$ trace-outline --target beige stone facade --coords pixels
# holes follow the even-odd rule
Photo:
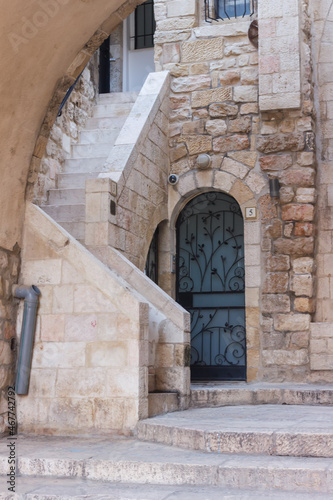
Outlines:
[[[32,432],[37,423],[41,432],[60,433],[133,432],[138,419],[148,416],[148,397],[153,390],[178,393],[179,409],[188,407],[190,330],[188,314],[174,301],[176,280],[171,263],[176,251],[176,221],[183,207],[199,193],[217,191],[229,194],[238,202],[244,218],[247,381],[333,383],[332,302],[332,180],[331,71],[332,67],[331,22],[332,1],[285,0],[280,2],[259,0],[253,16],[207,23],[204,17],[204,3],[200,0],[156,0],[155,74],[149,76],[96,178],[85,183],[84,247],[70,238],[38,209],[27,203],[25,221],[4,233],[0,250],[0,264],[2,389],[13,382],[15,358],[15,324],[18,304],[11,293],[13,283],[40,285],[42,293],[38,318],[29,396],[19,398],[19,423],[23,431]],[[106,23],[107,11],[95,22],[100,26],[91,43],[84,42],[59,85],[48,112],[39,108],[41,131],[24,139],[29,145],[30,174],[25,182],[27,200],[43,204],[48,189],[56,187],[56,175],[62,172],[95,101],[94,65],[84,71],[84,81],[73,97],[64,116],[54,124],[50,139],[48,134],[65,89],[71,84],[109,33],[113,32],[112,44],[121,47],[121,28],[116,26],[135,8],[134,3],[120,8]],[[142,274],[155,228],[159,227],[159,289]],[[258,49],[249,41],[248,30],[254,18],[260,24]],[[212,163],[204,170],[196,162],[200,154],[209,154]],[[280,197],[270,196],[270,180],[279,179]],[[180,177],[175,186],[167,183],[169,173]],[[246,218],[246,208],[256,209],[256,218]],[[21,215],[24,203],[22,195],[15,209]],[[3,391],[1,406],[3,416],[6,410]],[[110,202],[115,203],[116,211],[110,214]],[[88,2],[84,14],[90,15]],[[67,415],[59,424],[58,416]]]

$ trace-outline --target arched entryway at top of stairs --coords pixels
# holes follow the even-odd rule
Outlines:
[[[247,371],[246,378],[248,382],[257,378],[260,362],[259,303],[262,271],[261,264],[261,251],[260,247],[261,237],[261,226],[259,210],[257,220],[247,219],[245,208],[257,208],[256,196],[245,182],[226,172],[214,169],[206,171],[193,170],[179,177],[179,181],[176,185],[169,188],[169,211],[171,252],[176,255],[176,223],[180,213],[191,200],[201,193],[210,192],[223,192],[234,198],[240,207],[244,218],[244,242],[245,264],[245,313],[247,332],[247,347],[246,351],[247,365]],[[173,287],[175,291],[176,284],[174,279]]]

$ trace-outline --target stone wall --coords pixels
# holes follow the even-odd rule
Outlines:
[[[168,106],[169,76],[167,72],[150,73],[111,151],[103,169],[105,173],[99,175],[99,179],[86,181],[86,246],[103,260],[104,248],[110,245],[118,249],[140,269],[144,269],[149,246],[155,230],[160,221],[167,218],[167,179],[169,167],[168,144]],[[110,213],[110,200],[116,202],[116,214]],[[117,193],[111,192],[116,182]],[[107,183],[110,178],[111,184]]]
[[[277,2],[273,0],[258,1],[259,46],[260,60],[259,101],[261,110],[291,109],[300,107],[301,98],[300,79],[300,56],[299,52],[300,24],[299,16],[300,6],[298,0],[289,0]]]
[[[56,174],[63,172],[64,161],[70,157],[71,149],[71,145],[78,142],[79,133],[92,113],[92,108],[95,103],[96,95],[96,68],[98,68],[98,52],[96,52],[84,70],[62,111],[61,115],[56,120],[51,130],[44,155],[41,161],[39,173],[34,186],[34,202],[39,205],[46,203],[48,190],[56,188]]]
[[[189,198],[201,190],[218,189],[232,194],[244,210],[246,206],[256,206],[258,210],[258,230],[255,222],[246,222],[245,226],[255,239],[246,257],[248,360],[248,378],[278,381],[298,381],[311,380],[309,360],[309,343],[311,315],[314,311],[313,291],[314,277],[314,241],[315,167],[313,123],[313,97],[312,93],[310,37],[307,0],[299,3],[301,17],[297,16],[297,4],[293,5],[295,20],[300,27],[299,34],[290,45],[300,59],[299,74],[302,100],[285,101],[285,109],[277,110],[271,101],[270,111],[258,109],[258,52],[250,43],[246,35],[252,18],[226,21],[222,23],[205,24],[196,9],[194,2],[158,2],[155,6],[157,25],[155,56],[157,69],[169,69],[171,76],[170,115],[170,149],[171,171],[181,176],[178,185],[169,189],[169,213],[172,247],[171,252],[175,253],[174,224],[179,212]],[[272,85],[272,95],[279,96],[293,86],[293,76],[277,72],[276,81],[288,80],[284,89]],[[208,152],[212,159],[211,168],[201,172],[196,165],[197,155]],[[279,178],[281,188],[279,200],[272,200],[269,194],[269,178]],[[279,29],[291,27],[272,10],[271,23],[277,28],[276,35],[283,37]],[[263,72],[267,51],[259,51],[259,66]],[[269,35],[268,13],[262,38]]]
[[[149,304],[136,295],[133,289],[96,259],[77,242],[52,221],[44,212],[33,205],[27,204],[20,284],[36,284],[41,292],[33,353],[29,392],[27,396],[17,396],[18,416],[19,432],[62,434],[92,434],[116,432],[128,433],[133,431],[138,419],[146,417],[148,410],[148,375],[147,358],[149,334]],[[18,333],[22,317],[21,313],[18,318]]]
[[[271,178],[278,178],[281,185],[279,202],[263,215],[263,233],[262,248],[265,261],[266,277],[263,289],[262,306],[263,318],[262,325],[263,331],[262,338],[264,378],[270,380],[278,380],[311,381],[309,357],[310,323],[315,310],[314,291],[314,253],[316,188],[315,190],[316,162],[314,151],[313,93],[312,78],[311,40],[307,0],[298,4],[301,14],[299,19],[300,33],[298,45],[301,79],[301,107],[295,98],[295,110],[263,111],[261,115],[261,134],[257,142],[257,148],[260,153],[260,168]],[[286,98],[286,109],[291,104]]]
[[[4,249],[0,248],[0,366],[0,435],[7,431],[8,419],[7,387],[15,383],[16,341],[16,324],[17,302],[12,295],[12,286],[17,282],[20,269],[20,250],[17,245],[12,252]]]
[[[110,92],[122,92],[123,86],[123,25],[122,23],[110,34],[110,57],[112,60],[110,63]]]
[[[156,390],[178,392],[180,408],[187,408],[189,401],[189,369],[184,360],[189,344],[189,315],[127,260],[113,249],[105,252],[111,271],[49,218],[42,210],[31,204],[27,204],[20,284],[37,284],[41,292],[32,361],[29,392],[27,396],[17,396],[19,432],[65,434],[133,433],[138,419],[148,417],[148,369],[152,366]],[[18,333],[21,327],[23,306],[21,306],[18,322]]]
[[[333,81],[331,72],[333,57],[332,52],[333,48],[332,37],[332,0],[313,2],[312,9],[314,20],[314,52],[316,61],[315,74],[317,86],[316,99],[316,113],[318,118],[317,131],[318,136],[317,147],[317,155],[319,175],[317,180],[318,188],[318,217],[317,270],[318,274],[317,289],[317,306],[315,319],[319,322],[333,322],[333,299],[331,271],[333,263],[332,247],[333,221],[333,177],[332,173],[333,115],[333,97],[332,93]]]

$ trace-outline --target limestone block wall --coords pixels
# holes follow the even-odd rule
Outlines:
[[[122,92],[123,86],[123,24],[121,24],[110,34],[110,57],[113,59],[110,62],[110,92]]]
[[[150,73],[111,151],[104,168],[105,173],[99,175],[99,179],[86,181],[86,246],[93,252],[98,252],[99,258],[103,259],[103,247],[110,245],[118,249],[140,269],[144,269],[147,254],[152,237],[159,222],[167,217],[167,179],[169,168],[168,122],[168,109],[169,76],[168,72]],[[110,200],[116,202],[116,214],[110,213]]]
[[[317,303],[315,317],[316,322],[311,325],[310,354],[311,367],[315,374],[315,380],[333,382],[333,346],[332,342],[333,320],[333,314],[332,310],[333,300],[331,271],[333,262],[332,232],[333,228],[333,205],[332,146],[333,142],[332,121],[332,96],[333,82],[331,74],[333,60],[332,29],[332,0],[310,2],[313,39],[312,49],[314,58],[315,104],[316,112],[317,152],[316,156],[318,165],[317,188],[318,197],[316,255],[317,277],[316,289]]]
[[[299,13],[302,1],[296,0],[282,0],[278,3],[274,0],[259,1],[258,6],[259,40],[259,104],[261,110],[291,109],[300,107],[301,102],[300,73],[300,38]]]
[[[57,118],[52,128],[40,166],[39,171],[34,187],[34,194],[33,201],[39,205],[46,201],[48,190],[56,188],[56,175],[62,172],[65,159],[70,157],[71,149],[71,144],[78,141],[79,132],[84,126],[87,120],[91,115],[96,96],[96,77],[95,73],[98,66],[98,53],[96,53],[88,63],[63,109],[61,116]]]
[[[311,372],[309,353],[310,325],[315,308],[314,293],[314,279],[315,275],[314,252],[316,188],[315,190],[316,162],[314,147],[313,89],[312,80],[311,37],[309,27],[308,2],[301,2],[299,21],[300,29],[298,58],[300,62],[301,81],[300,85],[301,99],[299,110],[261,111],[260,134],[257,138],[256,147],[259,153],[259,162],[261,170],[270,178],[278,177],[281,187],[279,200],[269,206],[264,202],[261,207],[262,217],[262,258],[265,274],[262,291],[261,311],[262,315],[262,375],[265,380],[288,381],[314,381],[316,376]],[[277,87],[276,94],[280,93]]]
[[[41,295],[33,355],[29,395],[17,397],[18,413],[18,424],[20,432],[61,434],[94,434],[112,432],[130,433],[138,420],[147,416],[147,406],[149,305],[138,297],[132,288],[114,273],[104,266],[38,208],[30,203],[27,207],[20,282],[27,285],[33,283],[41,289]]]
[[[168,3],[158,2],[155,60],[158,69],[169,69],[171,77],[169,143],[170,147],[170,170],[180,176],[178,185],[169,188],[169,209],[171,252],[175,252],[174,226],[177,216],[187,201],[201,190],[218,189],[233,195],[244,210],[247,206],[258,207],[258,220],[245,223],[246,249],[246,290],[248,353],[248,380],[299,381],[314,380],[316,376],[311,373],[309,353],[310,325],[315,305],[313,300],[314,270],[314,209],[316,198],[315,184],[316,162],[314,151],[313,101],[311,43],[307,0],[299,4],[299,12],[296,2],[280,2],[284,9],[282,18],[274,22],[277,37],[283,37],[282,28],[293,31],[293,22],[298,22],[297,45],[290,44],[299,61],[293,68],[297,72],[299,84],[295,75],[288,75],[286,86],[282,88],[281,66],[277,67],[276,78],[279,85],[272,87],[272,96],[288,94],[295,80],[297,97],[291,109],[259,111],[258,79],[258,53],[248,40],[247,33],[252,18],[205,24],[200,15],[201,3],[194,9],[191,3],[181,4],[173,1],[171,11]],[[201,172],[196,165],[197,155],[208,152],[212,159],[210,169]],[[269,194],[269,178],[278,178],[281,185],[279,200],[272,200]],[[174,293],[174,284],[171,276],[169,292]],[[289,22],[283,21],[287,13],[294,18]],[[287,8],[289,4],[294,9],[292,14]],[[276,51],[272,50],[273,58],[277,58]],[[262,70],[264,63],[263,59],[259,64]],[[267,55],[259,53],[259,59]],[[165,276],[169,271],[161,269]]]
[[[333,158],[332,152],[333,140],[333,92],[332,66],[333,62],[332,0],[322,2],[316,1],[312,3],[313,31],[313,49],[315,57],[316,99],[316,112],[318,117],[317,128],[317,150],[318,172],[317,184],[318,190],[318,216],[317,225],[318,229],[317,256],[317,305],[315,319],[319,322],[333,322],[333,285],[332,280],[333,250],[332,244],[333,226]]]
[[[29,395],[17,397],[19,432],[66,434],[132,433],[138,420],[148,416],[148,372],[156,376],[156,389],[178,392],[180,408],[187,408],[189,401],[189,368],[184,360],[189,349],[189,315],[124,257],[113,249],[108,249],[107,268],[35,205],[27,204],[20,284],[34,283],[40,288],[41,292],[32,362]],[[22,319],[22,306],[18,321],[18,332]],[[170,351],[178,353],[170,358]]]
[[[6,433],[8,422],[8,405],[7,388],[14,383],[16,352],[16,325],[17,301],[13,299],[12,292],[12,285],[17,283],[20,267],[20,250],[17,244],[12,251],[6,250],[0,247],[0,434]]]
[[[326,371],[327,372],[331,372],[333,368],[333,332],[331,323],[313,323],[311,326],[311,338],[310,342],[311,352],[310,358],[311,368],[313,371],[320,372]]]
[[[117,272],[139,293],[150,303],[149,316],[149,345],[148,354],[149,376],[153,381],[154,390],[165,392],[172,391],[178,393],[179,401],[179,409],[186,409],[189,403],[190,385],[190,370],[189,366],[190,356],[190,315],[166,293],[158,286],[149,279],[135,266],[123,256],[120,252],[109,246],[104,253],[106,262],[109,268]]]

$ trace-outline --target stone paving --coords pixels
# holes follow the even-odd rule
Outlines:
[[[214,487],[182,486],[170,486],[160,485],[156,486],[137,484],[122,484],[98,483],[93,481],[76,479],[49,479],[31,478],[19,478],[17,482],[17,493],[12,495],[0,494],[0,500],[55,500],[59,499],[66,500],[72,499],[79,500],[218,500],[284,500],[288,497],[285,492],[264,492],[257,490],[236,490]],[[323,494],[293,493],[292,498],[296,500],[319,499],[326,500],[333,497]]]

